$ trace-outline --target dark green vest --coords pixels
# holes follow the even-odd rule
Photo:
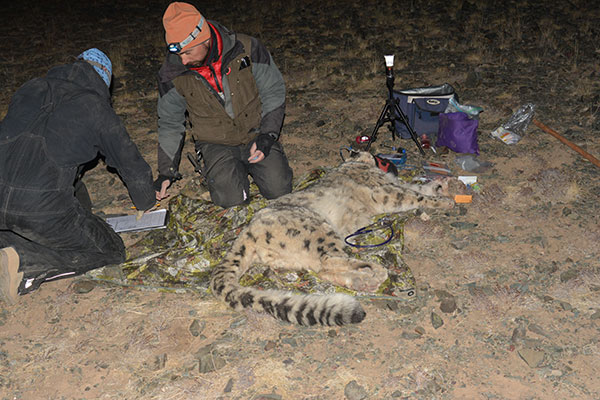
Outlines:
[[[227,65],[222,65],[222,71],[230,71],[227,76],[234,115],[233,119],[228,115],[224,107],[216,96],[209,90],[202,77],[197,74],[187,74],[179,76],[173,80],[176,90],[186,99],[191,129],[191,133],[195,141],[235,146],[248,143],[257,135],[261,119],[261,104],[251,65],[240,70],[241,60],[246,56],[250,57],[251,46],[250,37],[239,33],[237,37],[244,46],[244,51],[237,56]]]

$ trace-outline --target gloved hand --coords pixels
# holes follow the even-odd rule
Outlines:
[[[162,183],[167,180],[171,183],[175,180],[170,177],[165,175],[159,175],[155,181],[153,182],[153,186],[156,192],[157,191],[161,191]]]
[[[169,176],[161,174],[158,175],[157,179],[153,182],[153,186],[156,191],[160,191],[162,187],[163,182],[165,181],[169,181],[169,186],[174,182],[179,180],[182,179],[182,175],[178,172],[177,171],[175,176]]]
[[[272,147],[276,140],[277,135],[274,133],[260,133],[255,140],[256,145],[256,149],[261,151],[264,154],[265,158],[269,155],[271,147]]]
[[[157,201],[159,201],[167,197],[168,197],[167,189],[171,186],[172,183],[182,178],[181,174],[177,172],[175,177],[159,174],[158,178],[152,183],[156,193],[156,197]]]

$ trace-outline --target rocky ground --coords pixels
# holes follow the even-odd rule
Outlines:
[[[542,1],[345,1],[250,1],[243,4],[227,1],[197,4],[202,13],[234,29],[263,39],[287,81],[288,103],[282,141],[297,176],[316,166],[337,165],[339,147],[350,144],[356,135],[371,132],[386,97],[383,54],[395,54],[396,89],[451,83],[463,102],[483,107],[479,128],[480,160],[494,165],[478,174],[479,189],[472,202],[449,211],[411,219],[407,225],[404,259],[416,277],[418,293],[414,300],[394,302],[363,302],[368,316],[360,325],[337,328],[297,328],[254,313],[240,314],[211,299],[188,293],[165,293],[97,284],[77,279],[47,283],[12,307],[0,307],[0,398],[9,399],[600,399],[600,265],[599,168],[532,124],[519,144],[507,145],[489,135],[521,105],[534,102],[538,119],[590,153],[600,157],[600,48],[598,44],[600,12],[590,1],[574,0],[557,3]],[[23,83],[92,46],[106,51],[115,63],[114,107],[149,163],[156,168],[156,76],[163,54],[162,14],[167,1],[127,2],[117,5],[105,0],[84,3],[36,2],[25,0],[3,10],[0,50],[0,116],[5,114],[12,93]],[[131,203],[120,179],[101,164],[84,177],[98,214],[130,213]],[[446,163],[455,175],[474,175],[458,167],[455,153],[434,155],[429,149],[425,159]],[[396,141],[408,150],[408,164],[419,166],[422,159],[412,141]],[[195,176],[185,159],[181,166],[186,178],[176,185],[175,193]],[[389,141],[387,130],[381,129],[378,145]],[[130,245],[142,236],[130,233],[123,238]]]

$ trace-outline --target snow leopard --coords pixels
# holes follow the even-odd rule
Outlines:
[[[398,213],[420,208],[452,208],[455,202],[446,196],[447,184],[435,180],[427,184],[405,183],[397,177],[380,169],[374,156],[368,152],[351,152],[347,159],[312,185],[270,201],[266,207],[260,210],[240,233],[223,259],[213,270],[210,285],[213,295],[222,300],[235,310],[249,309],[267,313],[280,320],[305,326],[320,325],[330,326],[361,322],[367,315],[356,297],[343,294],[301,294],[278,290],[262,290],[251,287],[241,287],[239,278],[255,263],[265,264],[276,270],[311,271],[321,278],[335,284],[363,292],[375,291],[387,278],[387,269],[382,265],[350,257],[344,250],[344,237],[371,223],[374,216],[385,213]]]

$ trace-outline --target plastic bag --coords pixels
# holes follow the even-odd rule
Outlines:
[[[462,112],[468,115],[469,118],[474,119],[478,119],[480,114],[483,110],[483,108],[478,106],[470,105],[464,105],[459,103],[454,96],[449,101],[444,113]]]
[[[487,161],[479,161],[476,156],[474,156],[471,154],[465,155],[457,156],[454,161],[460,168],[466,171],[472,172],[481,173],[486,171],[494,165]]]
[[[527,103],[519,108],[510,118],[507,122],[503,124],[490,134],[495,137],[508,144],[514,144],[521,140],[521,139],[533,118],[534,114],[535,105],[531,103]]]

